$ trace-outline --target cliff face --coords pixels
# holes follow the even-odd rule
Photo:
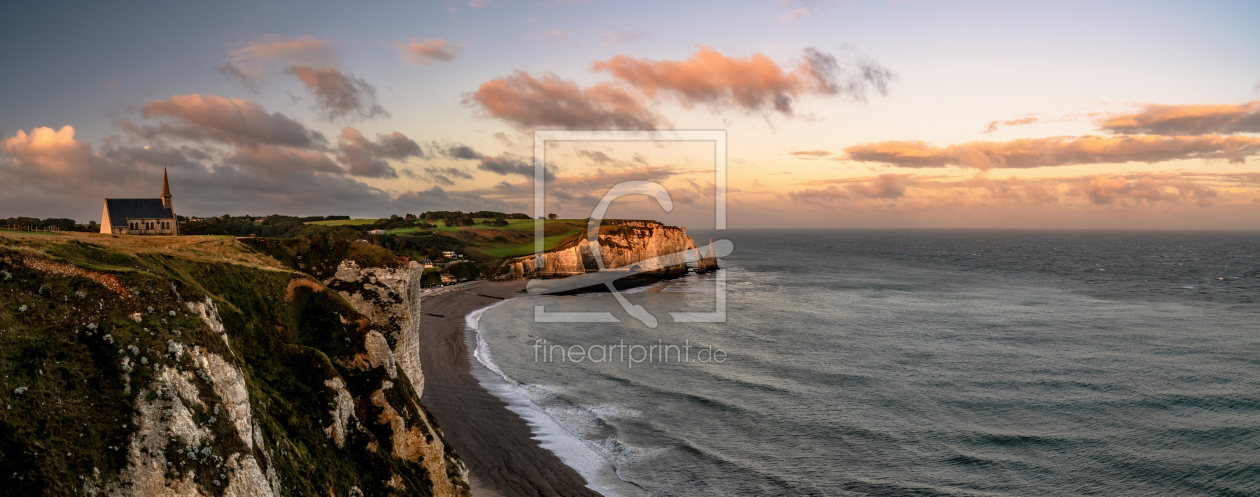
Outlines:
[[[662,275],[681,274],[687,272],[685,252],[691,251],[697,259],[701,257],[692,239],[687,236],[685,228],[669,226],[653,221],[605,221],[605,225],[601,226],[597,239],[604,267],[609,270],[634,266],[645,272]],[[500,268],[499,277],[509,279],[562,277],[598,271],[599,267],[587,236],[587,231],[583,230],[576,241],[553,248],[543,254],[544,264],[542,268],[537,268],[534,255],[508,259]],[[711,265],[716,268],[715,260]]]
[[[417,262],[411,261],[397,268],[385,267],[361,267],[354,260],[345,260],[339,264],[333,276],[324,280],[324,285],[336,291],[358,312],[367,318],[380,332],[399,367],[410,380],[417,396],[423,395],[424,378],[418,356],[418,328],[421,305],[418,299],[412,297],[419,290],[423,269]]]
[[[467,471],[418,397],[423,384],[414,351],[413,310],[408,306],[412,268],[365,270],[350,265],[327,283],[349,297],[344,300],[321,283],[285,270],[150,253],[123,253],[77,242],[32,242],[0,237],[0,469],[7,478],[0,495],[85,494],[89,495],[252,496],[281,495],[468,495]]]

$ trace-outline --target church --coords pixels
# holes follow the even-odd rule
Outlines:
[[[166,173],[164,169],[163,186],[161,198],[127,199],[104,199],[100,233],[120,235],[179,235],[178,222],[173,209],[173,204]]]

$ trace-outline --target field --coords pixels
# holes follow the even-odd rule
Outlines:
[[[431,228],[414,227],[388,230],[387,233],[395,235],[417,235],[432,233],[448,236],[462,241],[469,250],[493,258],[501,258],[514,257],[533,253],[535,249],[534,237],[535,219],[509,219],[506,226],[493,226],[482,224],[487,218],[475,218],[474,226],[449,226],[439,219]],[[585,229],[586,219],[555,219],[546,221],[544,235],[544,249],[549,250]],[[368,225],[376,223],[377,219],[353,219],[351,220],[336,220],[314,221],[305,224],[332,226],[345,225]]]
[[[434,228],[409,228],[390,230],[390,234],[404,234],[424,232],[435,232],[463,240],[468,248],[494,258],[504,258],[530,254],[535,250],[534,236],[535,220],[529,219],[509,219],[507,226],[492,226],[480,224],[487,219],[477,218],[474,226],[448,226],[439,220]],[[586,219],[557,219],[546,221],[544,231],[544,249],[549,250],[566,239],[579,233],[585,227]]]

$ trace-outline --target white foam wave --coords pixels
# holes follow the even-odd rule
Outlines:
[[[588,483],[587,487],[609,497],[622,497],[646,495],[640,487],[621,480],[617,473],[617,462],[630,460],[615,456],[613,452],[605,450],[609,446],[607,440],[598,444],[586,441],[579,433],[588,430],[594,419],[556,408],[546,409],[535,400],[555,396],[554,392],[537,385],[523,384],[506,375],[495,362],[479,322],[485,311],[508,302],[506,300],[469,313],[465,318],[467,328],[475,333],[476,345],[473,356],[484,369],[473,368],[473,374],[489,392],[508,404],[508,408],[527,422],[540,446],[556,455],[563,463],[577,471]],[[586,411],[612,413],[615,409],[596,406],[597,410],[586,409]],[[627,409],[621,412],[638,414]]]

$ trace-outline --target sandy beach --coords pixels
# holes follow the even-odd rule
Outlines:
[[[425,386],[422,401],[437,417],[447,438],[468,466],[474,496],[596,496],[600,494],[588,488],[582,476],[532,439],[529,424],[508,409],[505,403],[483,388],[470,371],[471,347],[465,332],[465,315],[511,296],[524,287],[525,281],[507,282],[481,282],[426,298],[422,304],[423,315],[420,328],[420,357],[425,378]]]

